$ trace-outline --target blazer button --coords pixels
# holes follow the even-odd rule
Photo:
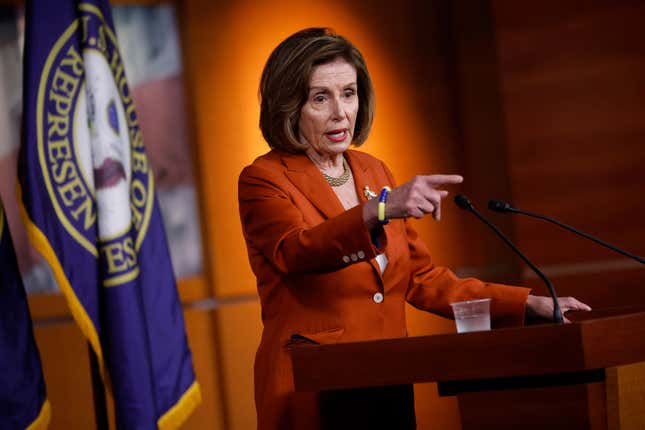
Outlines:
[[[350,257],[346,255],[342,257],[342,259],[345,263],[349,263],[350,261]]]
[[[354,263],[355,262],[358,260],[358,256],[356,254],[352,253],[351,255],[351,259]]]
[[[383,294],[379,292],[378,292],[373,295],[373,301],[378,304],[380,304],[382,301],[383,303],[384,298]]]
[[[362,250],[357,253],[358,258],[363,259],[365,258],[365,254]]]

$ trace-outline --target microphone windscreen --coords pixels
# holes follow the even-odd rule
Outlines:
[[[510,207],[510,205],[506,202],[498,200],[490,200],[488,203],[488,208],[493,211],[500,212],[507,212]]]
[[[472,206],[471,202],[469,200],[465,195],[459,194],[454,197],[454,201],[458,207],[465,210],[469,210]]]

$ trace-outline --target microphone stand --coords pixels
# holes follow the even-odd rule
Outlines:
[[[502,233],[499,229],[480,214],[465,195],[457,195],[454,199],[457,206],[472,213],[485,224],[490,228],[523,260],[545,283],[553,300],[554,308],[553,321],[559,324],[563,324],[563,317],[557,298],[555,290],[550,280],[516,247],[506,235]]]

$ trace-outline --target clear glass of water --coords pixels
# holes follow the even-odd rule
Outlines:
[[[451,303],[458,333],[472,332],[477,331],[486,331],[491,329],[490,310],[491,298],[480,299]]]

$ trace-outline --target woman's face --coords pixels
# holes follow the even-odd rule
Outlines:
[[[330,62],[314,67],[310,79],[308,97],[301,110],[298,126],[298,137],[300,142],[309,146],[308,151],[314,150],[318,155],[331,157],[343,153],[349,146],[353,139],[355,124],[359,106],[357,90],[357,75],[355,67],[340,57]]]

